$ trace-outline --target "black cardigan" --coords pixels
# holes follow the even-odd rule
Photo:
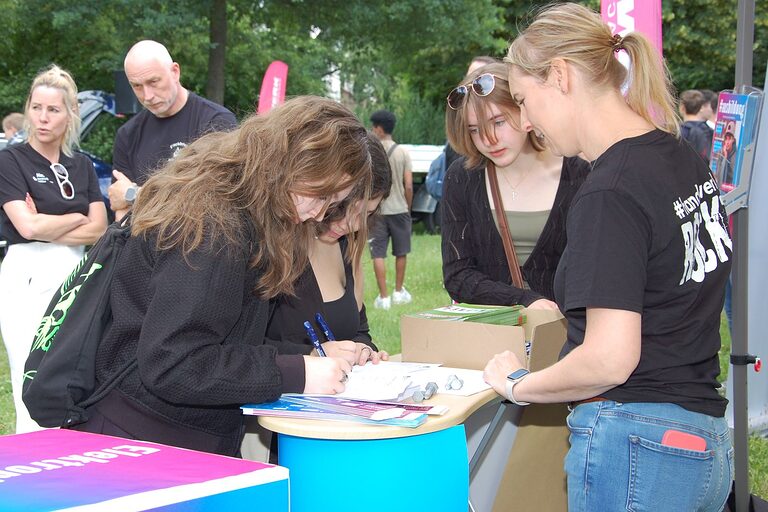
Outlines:
[[[492,209],[487,195],[484,165],[468,170],[464,168],[465,160],[461,159],[453,163],[446,173],[441,210],[442,252],[444,285],[451,298],[459,302],[498,305],[522,304],[526,306],[543,297],[554,301],[553,280],[558,263],[566,244],[566,219],[571,200],[585,179],[590,168],[589,163],[579,158],[564,158],[560,182],[549,217],[531,254],[520,270],[532,290],[523,290],[513,286],[500,234],[494,222]]]

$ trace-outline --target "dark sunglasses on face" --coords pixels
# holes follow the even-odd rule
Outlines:
[[[466,97],[469,93],[470,88],[477,96],[483,97],[487,96],[495,89],[495,76],[489,73],[486,73],[479,76],[466,85],[460,85],[452,90],[447,97],[447,103],[450,108],[454,110],[459,110],[463,105]]]
[[[74,188],[69,178],[67,169],[61,163],[52,163],[50,168],[54,174],[56,180],[61,194],[64,199],[69,200],[73,199],[74,195]]]

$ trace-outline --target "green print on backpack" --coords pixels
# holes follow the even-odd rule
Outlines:
[[[61,297],[52,310],[50,314],[43,317],[37,330],[31,351],[38,350],[48,351],[54,338],[60,327],[66,319],[68,310],[75,300],[78,292],[86,281],[96,272],[103,268],[101,264],[95,263],[89,267],[87,273],[81,275],[82,279],[77,286],[68,289],[75,280],[83,266],[87,264],[88,254],[85,254],[76,268],[64,282],[61,287],[60,292]]]
[[[120,255],[130,236],[130,216],[126,216],[122,222],[110,225],[105,233],[81,260],[53,296],[38,327],[24,370],[22,398],[32,418],[42,427],[69,427],[88,420],[87,408],[103,398],[123,378],[135,369],[137,363],[135,357],[116,373],[100,382],[96,381],[96,356],[101,341],[113,320],[110,300],[111,286]]]

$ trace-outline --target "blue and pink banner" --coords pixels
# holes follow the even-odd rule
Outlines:
[[[613,34],[625,35],[630,32],[636,31],[644,34],[656,48],[661,56],[663,51],[662,42],[662,17],[661,0],[601,0],[601,13],[603,20],[611,27]]]
[[[0,507],[4,510],[144,510],[159,507],[164,509],[225,510],[288,510],[288,470],[282,467],[166,446],[152,443],[66,430],[57,429],[0,437]]]

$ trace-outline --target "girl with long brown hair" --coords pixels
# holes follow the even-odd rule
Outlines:
[[[348,109],[333,101],[317,97],[297,97],[263,115],[248,117],[235,132],[207,134],[183,150],[180,155],[145,183],[134,206],[131,234],[117,267],[111,295],[114,317],[97,354],[97,379],[103,382],[135,357],[139,364],[107,397],[92,408],[90,419],[78,429],[157,442],[228,455],[238,455],[243,431],[239,404],[274,400],[283,392],[334,393],[343,391],[350,363],[341,358],[278,354],[275,346],[264,343],[271,299],[281,294],[292,295],[294,283],[308,264],[307,250],[316,226],[330,206],[343,200],[356,184],[369,188],[371,164],[365,128]]]

